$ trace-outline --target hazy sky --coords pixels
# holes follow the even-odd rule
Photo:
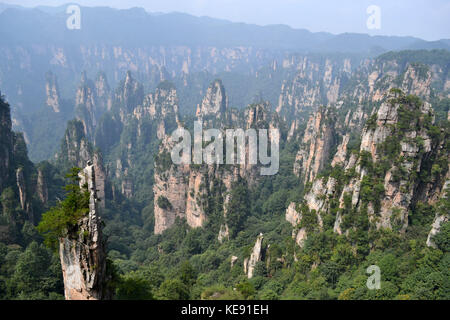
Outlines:
[[[296,28],[304,28],[314,32],[323,31],[335,33],[352,32],[389,35],[409,35],[419,37],[427,40],[450,39],[450,0],[79,0],[74,2],[86,6],[107,6],[119,8],[142,7],[151,12],[183,12],[198,16],[207,16],[239,22],[253,23],[261,25],[274,24],[286,24]],[[370,5],[377,5],[381,10],[381,30],[369,30],[365,24],[369,16],[366,11]],[[0,0],[4,3],[18,4],[24,6],[49,5],[54,6],[70,2],[65,0]]]

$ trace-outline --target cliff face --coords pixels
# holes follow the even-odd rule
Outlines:
[[[95,130],[98,122],[103,113],[110,110],[112,106],[112,96],[106,77],[104,73],[99,73],[95,81],[92,81],[86,77],[86,73],[82,74],[81,82],[76,93],[76,102],[75,102],[77,118],[83,122],[86,136],[91,140],[93,140]]]
[[[222,222],[218,235],[219,242],[229,238],[229,229],[226,223],[227,207],[230,199],[229,194],[233,184],[240,178],[245,179],[249,186],[255,185],[259,176],[258,166],[249,164],[247,159],[246,164],[237,164],[229,166],[221,165],[173,165],[169,156],[174,144],[167,135],[162,142],[155,163],[155,170],[153,191],[154,195],[155,233],[161,233],[173,225],[177,217],[186,220],[190,227],[203,227],[208,218],[207,213],[212,206],[218,206],[222,212]],[[209,88],[203,100],[202,106],[197,109],[199,115],[198,119],[202,121],[204,129],[215,128],[221,130],[222,136],[225,137],[225,128],[231,128],[255,129],[262,128],[266,129],[279,127],[278,118],[269,112],[269,105],[265,103],[253,104],[249,106],[241,113],[226,109],[226,103],[225,90],[219,81],[214,81]],[[217,191],[219,201],[208,203],[207,198]],[[248,145],[245,151],[248,160]]]
[[[444,201],[449,201],[450,197],[450,184],[449,173],[447,173],[447,179],[442,189],[440,197],[443,203],[438,203],[438,208],[429,233],[427,239],[427,246],[436,248],[436,244],[434,242],[433,237],[440,233],[442,225],[450,220],[448,203],[447,206]]]
[[[393,88],[399,88],[406,94],[411,94],[416,95],[424,99],[428,99],[435,87],[440,87],[440,83],[448,81],[448,76],[443,73],[440,66],[420,63],[407,63],[395,58],[386,58],[382,56],[366,66],[362,66],[359,71],[354,73],[352,81],[353,86],[348,86],[343,92],[342,97],[344,100],[350,98],[361,103],[366,101],[375,102],[383,101],[385,92]],[[445,90],[439,88],[439,91],[445,96]]]
[[[157,128],[156,131],[156,137],[161,140],[165,135],[171,133],[166,130],[173,128],[178,121],[179,113],[177,92],[174,85],[171,83],[166,81],[159,84],[155,92],[144,97],[143,103],[135,108],[133,112],[133,118],[138,119],[138,126],[137,133],[139,137],[146,132],[143,128],[143,120],[145,119],[153,121]]]
[[[97,300],[110,298],[110,294],[106,287],[106,281],[107,277],[106,268],[106,252],[102,232],[101,220],[99,213],[96,190],[97,189],[95,168],[91,163],[80,172],[80,187],[87,183],[90,194],[89,209],[88,215],[80,220],[74,230],[70,230],[65,238],[60,238],[60,257],[63,274],[65,296],[66,300]]]
[[[84,168],[88,161],[92,161],[96,174],[96,180],[97,192],[96,194],[101,201],[99,205],[101,207],[105,206],[106,173],[103,163],[103,159],[101,153],[95,150],[92,145],[88,140],[83,129],[85,128],[82,122],[77,120],[73,120],[68,123],[65,135],[61,147],[61,151],[55,155],[57,165],[63,172],[67,172],[72,167]]]
[[[212,195],[217,193],[221,200],[220,202],[212,205],[219,205],[223,202],[222,211],[225,212],[228,201],[227,197],[222,196],[230,191],[233,183],[239,175],[238,167],[233,170],[229,170],[212,165],[203,165],[199,166],[187,165],[173,165],[170,156],[170,152],[172,145],[168,138],[164,138],[160,146],[160,150],[156,159],[153,191],[154,195],[155,233],[159,234],[172,226],[177,218],[185,219],[189,226],[193,228],[202,227],[207,219],[206,213],[211,204],[207,202],[207,195]],[[224,225],[219,237],[221,240],[228,237],[228,227]]]
[[[60,99],[59,90],[57,82],[56,77],[53,73],[50,72],[46,74],[46,82],[45,86],[46,94],[46,104],[50,107],[52,108],[55,113],[59,113],[60,111]]]
[[[199,117],[212,116],[218,118],[223,116],[227,110],[228,106],[228,99],[225,93],[224,86],[220,80],[215,80],[208,88],[204,97],[200,105],[197,106],[196,116]]]
[[[131,113],[143,100],[144,96],[143,86],[137,81],[133,78],[131,73],[129,70],[126,74],[125,80],[121,81],[116,91],[115,96],[115,100],[123,106],[121,110],[121,118],[123,122],[127,113]]]
[[[299,128],[301,123],[306,120],[309,113],[315,111],[319,106],[336,103],[346,84],[351,76],[353,65],[361,62],[352,61],[348,58],[338,59],[322,59],[314,57],[293,57],[289,60],[285,60],[282,66],[290,66],[296,69],[295,77],[291,80],[285,80],[282,85],[278,103],[276,110],[280,115],[282,119],[286,121],[290,131],[289,138],[291,138],[295,131]]]
[[[117,151],[117,157],[110,164],[112,174],[119,185],[123,194],[130,199],[134,194],[136,177],[142,175],[142,168],[136,168],[136,163],[145,163],[149,166],[152,166],[153,154],[158,152],[156,142],[172,132],[177,126],[179,122],[178,98],[176,89],[172,83],[165,81],[158,85],[154,93],[151,93],[140,99],[135,92],[132,105],[135,105],[131,111],[127,111],[127,104],[122,104],[118,112],[120,116],[121,131],[113,143],[120,141]],[[130,80],[128,76],[124,83],[130,82],[134,84],[135,80]],[[133,85],[139,89],[140,85]],[[128,99],[128,106],[130,106],[130,99]],[[144,159],[141,155],[146,155]],[[150,180],[152,177],[146,177]],[[123,96],[127,96],[124,92]]]
[[[12,131],[11,128],[10,107],[0,94],[0,197],[0,201],[6,200],[0,205],[0,215],[3,218],[0,227],[0,241],[7,243],[18,243],[20,231],[25,222],[35,223],[35,206],[40,200],[34,195],[37,187],[36,170],[33,164],[28,157],[26,144],[23,135]]]
[[[252,278],[254,274],[254,270],[257,263],[263,260],[264,249],[263,246],[263,238],[264,240],[263,233],[259,234],[256,241],[251,253],[250,257],[245,259],[244,262],[244,272],[247,276],[249,280]]]
[[[304,244],[304,242],[307,238],[307,235],[306,228],[302,227],[298,228],[303,218],[301,213],[297,210],[297,206],[295,203],[291,203],[288,207],[286,211],[286,214],[285,219],[295,228],[292,232],[292,238],[294,239],[298,246],[302,248]]]
[[[362,132],[359,152],[343,156],[343,152],[339,147],[334,159],[336,169],[345,175],[334,175],[314,180],[311,188],[304,197],[304,203],[309,211],[317,216],[319,229],[321,228],[323,216],[331,213],[337,203],[338,208],[334,225],[334,231],[341,234],[355,227],[352,215],[358,214],[367,218],[369,229],[385,228],[404,231],[408,225],[408,213],[419,199],[426,199],[426,194],[430,194],[430,189],[442,190],[442,179],[435,177],[428,181],[423,177],[432,175],[429,170],[439,157],[447,157],[439,139],[446,140],[433,129],[434,114],[430,104],[412,96],[406,96],[399,90],[391,90],[390,94],[384,98],[383,102],[376,112],[371,116]],[[297,226],[302,214],[295,210],[295,205],[291,204],[287,212],[287,220]]]
[[[10,110],[9,105],[0,98],[0,137],[1,135],[0,144],[0,189],[3,189],[6,185],[7,181],[9,180],[13,149],[13,133],[11,130],[11,121]]]
[[[340,91],[343,85],[352,72],[352,64],[350,59],[335,60],[325,59],[315,59],[311,57],[302,57],[298,59],[292,58],[292,61],[284,61],[283,64],[291,64],[296,66],[297,73],[292,81],[285,81],[282,86],[277,111],[285,115],[291,112],[295,114],[310,110],[313,106],[318,106],[322,104],[335,103],[339,96]]]
[[[335,130],[336,120],[335,111],[330,108],[320,108],[317,112],[311,115],[308,121],[304,134],[301,147],[296,156],[294,166],[294,172],[297,176],[301,177],[304,182],[309,182],[313,180],[320,170],[322,170],[330,157],[331,148],[336,144]]]

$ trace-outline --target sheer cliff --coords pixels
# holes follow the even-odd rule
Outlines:
[[[331,172],[315,179],[306,193],[303,202],[297,207],[292,204],[286,213],[287,220],[292,224],[300,227],[296,235],[297,243],[302,244],[307,235],[307,231],[327,229],[333,220],[333,231],[339,234],[344,234],[351,238],[359,231],[369,232],[383,228],[404,232],[411,220],[409,216],[421,202],[434,203],[437,195],[443,190],[445,181],[444,176],[448,169],[448,146],[447,148],[448,133],[434,125],[434,113],[430,103],[421,101],[417,96],[405,95],[400,89],[392,89],[383,99],[381,105],[367,122],[361,134],[359,150],[348,151],[344,162],[334,162],[334,167]],[[439,174],[431,172],[433,167],[440,170]],[[309,217],[309,223],[303,222],[305,216]]]
[[[26,143],[22,134],[11,131],[10,105],[0,95],[0,192],[1,196],[0,201],[2,209],[1,222],[1,242],[12,243],[22,242],[20,231],[25,223],[29,223],[34,224],[39,217],[37,215],[39,208],[42,204],[35,195],[36,187],[37,189],[36,169],[33,163],[28,159]]]
[[[88,165],[79,173],[80,181],[80,188],[87,188],[89,195],[89,210],[87,215],[78,221],[75,227],[67,232],[67,236],[60,238],[59,251],[64,282],[64,290],[66,300],[102,300],[110,298],[112,293],[108,291],[107,280],[109,280],[106,268],[106,250],[102,232],[102,226],[98,204],[96,178],[96,172],[92,163],[88,162]]]

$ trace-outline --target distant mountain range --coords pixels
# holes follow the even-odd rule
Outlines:
[[[51,43],[60,45],[67,44],[86,44],[99,43],[129,46],[156,45],[214,46],[218,47],[245,46],[302,52],[333,52],[362,53],[376,55],[386,51],[408,49],[450,49],[450,40],[428,41],[413,37],[387,36],[372,36],[365,34],[346,33],[337,35],[323,32],[314,33],[304,29],[294,29],[285,25],[275,25],[261,26],[204,17],[197,17],[182,13],[151,14],[140,8],[121,10],[104,7],[81,7],[81,30],[67,30],[66,21],[69,15],[65,11],[66,5],[58,7],[48,7],[42,6],[31,9],[0,3],[0,35],[4,44]]]

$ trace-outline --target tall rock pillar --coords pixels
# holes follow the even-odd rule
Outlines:
[[[95,173],[94,165],[90,161],[87,166],[79,173],[80,181],[80,186],[87,184],[90,194],[89,211],[88,215],[82,218],[74,229],[69,231],[66,237],[60,239],[60,257],[64,280],[65,296],[66,300],[92,300],[109,299],[109,294],[105,284],[107,276],[106,271],[106,253],[105,246],[102,236],[102,227],[98,209],[98,201],[96,192]]]

